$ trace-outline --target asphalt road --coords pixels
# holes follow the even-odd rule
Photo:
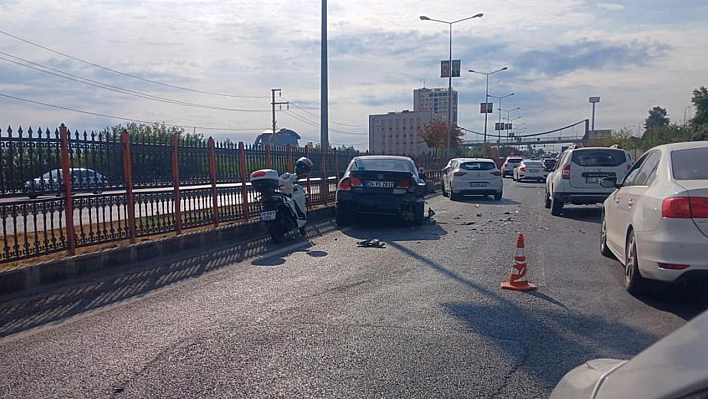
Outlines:
[[[114,276],[28,299],[18,299],[0,304],[0,397],[231,398],[255,397],[312,398],[545,398],[565,372],[589,359],[601,357],[625,358],[633,356],[708,307],[707,296],[660,286],[649,296],[638,300],[623,291],[621,265],[598,254],[599,210],[594,207],[566,208],[564,218],[552,217],[542,205],[543,185],[505,181],[505,199],[500,202],[472,198],[456,203],[440,196],[430,199],[436,220],[416,229],[380,218],[340,231],[327,221],[312,225],[307,239],[296,238],[277,247],[261,240],[179,255],[124,276]],[[534,293],[500,291],[500,283],[509,277],[517,232],[525,233],[530,280],[540,288]],[[386,248],[357,248],[356,241],[375,237],[386,243]]]

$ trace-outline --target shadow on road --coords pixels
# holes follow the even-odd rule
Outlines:
[[[561,217],[574,220],[593,223],[597,224],[601,223],[601,217],[602,209],[599,207],[595,207],[579,206],[577,207],[565,207],[562,212],[562,216]]]
[[[308,246],[308,241],[301,237],[292,238],[279,245],[272,244],[269,237],[259,237],[247,242],[241,242],[226,246],[203,247],[177,255],[172,259],[164,259],[157,265],[152,261],[104,279],[62,288],[39,296],[19,298],[0,304],[0,337],[6,336],[51,323],[98,308],[132,298],[142,296],[156,290],[184,280],[194,278],[229,265],[279,249],[285,249],[301,240],[304,246]],[[332,220],[324,220],[307,226],[307,236],[311,238],[337,229]],[[325,256],[324,251],[309,251],[310,256]],[[278,257],[276,256],[263,261],[276,262]]]
[[[513,359],[519,369],[528,373],[547,389],[552,389],[566,372],[588,360],[601,357],[631,357],[661,338],[620,322],[611,322],[599,317],[569,310],[563,303],[541,292],[527,294],[554,305],[554,307],[542,306],[534,308],[545,310],[532,312],[510,299],[508,295],[525,295],[520,293],[501,293],[497,286],[492,288],[467,279],[461,275],[395,242],[387,242],[390,246],[413,258],[441,274],[488,298],[488,300],[478,300],[473,303],[448,303],[443,306],[448,312],[466,324],[472,332],[485,336]],[[553,363],[554,367],[549,367],[549,362]]]
[[[506,198],[502,198],[501,200],[497,201],[490,197],[484,196],[466,196],[464,197],[457,197],[454,202],[467,203],[502,206],[505,205],[519,205],[520,203],[514,200]]]
[[[411,241],[438,240],[449,233],[436,222],[435,219],[425,219],[421,226],[415,226],[393,217],[378,216],[361,216],[357,225],[350,229],[341,230],[346,235],[361,240],[376,238],[383,242],[398,241]]]
[[[672,313],[688,321],[708,309],[708,291],[705,286],[694,286],[663,284],[656,282],[649,282],[648,292],[636,298],[651,307],[664,311]]]

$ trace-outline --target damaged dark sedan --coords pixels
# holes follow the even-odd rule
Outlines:
[[[420,177],[415,164],[411,158],[400,156],[360,156],[352,159],[337,187],[335,207],[337,226],[344,226],[351,225],[356,219],[358,215],[365,214],[398,216],[405,220],[419,224],[423,222],[424,216],[424,198],[425,182]]]

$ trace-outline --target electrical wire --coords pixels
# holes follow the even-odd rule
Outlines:
[[[312,113],[308,111],[304,108],[300,106],[295,102],[294,102],[287,100],[290,104],[313,117],[317,118],[321,117],[319,115]],[[353,127],[367,127],[367,125],[355,125],[347,124],[330,120],[329,119],[329,123],[330,123],[342,126]]]
[[[214,106],[187,102],[156,96],[111,85],[87,78],[69,73],[61,70],[37,63],[0,51],[0,59],[21,66],[62,78],[98,88],[129,95],[161,102],[200,108],[224,111],[245,112],[271,112],[268,110],[242,109]],[[3,57],[2,55],[10,57],[32,65],[28,65]],[[45,68],[45,70],[39,68]]]
[[[112,119],[148,124],[154,123],[154,121],[148,121],[132,118],[128,118],[115,116],[94,112],[76,109],[68,107],[36,101],[10,95],[0,93],[0,97],[4,97],[6,98],[44,106],[73,112]],[[203,130],[226,131],[260,131],[264,129],[254,128],[250,129],[242,128],[222,128],[202,126],[170,124],[171,123],[162,123],[166,126],[183,128],[186,127],[190,127]]]
[[[4,31],[0,30],[0,34],[7,36],[31,45],[41,48],[45,50],[97,68],[128,77],[154,84],[181,90],[192,92],[225,97],[251,99],[257,99],[270,98],[267,96],[249,96],[220,93],[193,89],[181,86],[164,83],[123,72],[84,60],[39,44]]]
[[[317,122],[311,120],[306,117],[296,113],[294,110],[287,110],[285,112],[291,115],[294,115],[302,119],[298,119],[300,120],[305,120],[309,122],[312,126],[320,128],[318,127],[322,126]],[[328,128],[329,131],[341,134],[348,135],[355,135],[359,136],[364,135],[368,135],[368,133],[364,132],[347,132],[332,128]]]

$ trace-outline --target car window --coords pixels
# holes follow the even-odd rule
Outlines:
[[[623,150],[613,149],[588,149],[584,150],[580,149],[573,152],[571,160],[574,163],[580,166],[587,167],[614,167],[619,166],[627,162],[627,158],[625,153]]]
[[[522,161],[522,159],[516,158],[511,158],[507,160],[507,163],[514,163],[512,164],[521,163]]]
[[[647,153],[638,159],[631,167],[628,171],[622,183],[622,186],[630,186],[634,185],[634,181],[638,175],[641,167],[649,154]]]
[[[676,150],[671,153],[671,158],[672,172],[675,179],[680,180],[708,180],[708,169],[705,162],[708,157],[708,148],[704,147],[705,148],[697,148],[682,150]]]
[[[351,171],[364,171],[368,170],[377,171],[402,172],[407,172],[415,174],[415,167],[412,162],[404,159],[382,159],[378,158],[376,159],[356,158],[353,162],[350,168]]]
[[[542,163],[537,161],[525,161],[524,164],[525,166],[530,167],[541,167],[542,165]]]
[[[638,170],[638,172],[633,180],[632,185],[637,186],[642,186],[647,185],[647,181],[651,172],[655,169],[659,162],[660,158],[660,152],[652,152],[645,158],[641,166]]]
[[[495,164],[491,162],[482,162],[476,161],[474,162],[464,162],[460,165],[460,169],[473,171],[480,170],[492,170],[496,168]]]

